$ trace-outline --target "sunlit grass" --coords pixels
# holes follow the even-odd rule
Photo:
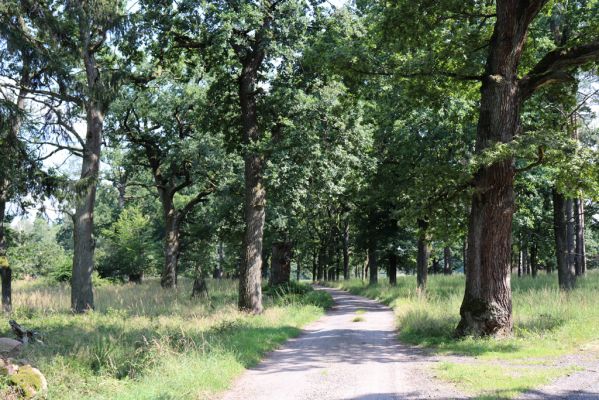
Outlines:
[[[227,388],[235,377],[248,367],[257,363],[263,354],[300,332],[300,327],[321,315],[330,298],[324,292],[289,295],[282,293],[265,298],[266,311],[260,316],[252,316],[236,311],[237,285],[232,281],[209,281],[210,295],[208,299],[190,299],[191,282],[182,279],[177,290],[163,290],[156,280],[140,285],[102,285],[95,290],[96,311],[83,315],[72,315],[69,309],[70,295],[68,285],[50,286],[41,282],[16,282],[14,288],[14,310],[11,316],[25,326],[39,331],[44,337],[45,345],[28,346],[22,356],[38,365],[48,379],[50,399],[195,399],[206,398]],[[1,334],[10,335],[6,315],[0,321]]]
[[[514,324],[514,335],[510,338],[499,340],[488,338],[469,338],[457,340],[452,336],[459,319],[459,311],[464,291],[464,279],[463,275],[447,276],[430,276],[426,296],[416,292],[416,280],[414,276],[398,277],[397,286],[393,287],[385,283],[373,286],[358,280],[341,282],[337,285],[353,293],[376,299],[393,307],[397,316],[400,339],[405,342],[429,347],[439,354],[470,356],[476,357],[472,364],[445,365],[445,372],[439,375],[453,381],[460,381],[461,371],[468,371],[472,374],[469,379],[479,382],[485,380],[493,387],[495,380],[499,391],[500,381],[505,388],[500,397],[509,397],[530,387],[519,383],[526,380],[533,387],[542,384],[549,379],[568,373],[567,369],[547,367],[535,373],[534,362],[545,363],[558,357],[584,349],[587,354],[599,352],[599,314],[599,273],[591,272],[585,279],[579,279],[577,288],[568,294],[558,290],[557,275],[542,275],[535,279],[529,277],[512,279]],[[530,366],[521,370],[521,375],[504,374],[505,362]],[[486,379],[495,374],[497,379]],[[488,363],[481,368],[480,362]]]

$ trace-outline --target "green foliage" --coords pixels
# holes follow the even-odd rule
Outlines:
[[[54,275],[55,271],[63,269],[68,265],[72,265],[71,258],[57,242],[56,237],[59,227],[56,225],[49,225],[44,219],[38,218],[32,221],[22,220],[11,234],[11,240],[12,244],[9,248],[7,255],[12,268],[17,277],[32,276],[47,276]]]
[[[121,213],[116,222],[102,232],[103,241],[102,246],[103,255],[99,263],[98,269],[103,277],[120,277],[127,275],[140,274],[144,272],[152,272],[156,270],[159,260],[157,244],[153,234],[150,218],[139,209],[135,207],[127,207]]]

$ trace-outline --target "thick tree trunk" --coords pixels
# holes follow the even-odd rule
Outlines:
[[[349,222],[346,220],[344,227],[343,234],[343,270],[344,280],[349,280],[350,278],[349,263],[350,265],[349,252],[349,239],[350,241],[349,232]]]
[[[444,268],[443,270],[445,275],[451,275],[452,273],[451,254],[451,250],[449,246],[445,246],[444,251]]]
[[[271,267],[270,284],[273,285],[278,285],[290,282],[291,272],[292,246],[291,242],[277,242],[272,245]]]
[[[515,207],[513,190],[515,171],[513,158],[507,158],[479,168],[473,180],[474,189],[469,222],[466,288],[463,302],[460,311],[461,319],[456,330],[457,335],[510,335],[513,327],[510,278],[511,233],[513,215]],[[476,148],[479,154],[495,144],[511,142],[520,129],[520,107],[524,98],[519,91],[518,68],[529,25],[543,5],[543,1],[522,2],[518,0],[497,0],[496,5],[496,20],[493,34],[489,43],[487,60],[481,88],[481,97]]]
[[[569,290],[574,287],[576,278],[573,266],[568,261],[567,231],[566,210],[566,202],[563,195],[553,188],[554,227],[556,258],[558,274],[558,280],[560,288],[564,290]]]
[[[94,303],[92,285],[92,275],[94,268],[94,262],[95,240],[93,236],[94,226],[94,211],[96,196],[96,189],[99,173],[104,113],[92,102],[87,105],[87,130],[82,162],[81,176],[75,186],[76,204],[76,210],[73,218],[74,252],[71,285],[71,307],[74,312],[81,313],[94,308]]]
[[[397,283],[397,256],[395,252],[391,251],[389,254],[389,270],[388,274],[389,280],[390,285],[395,286]]]
[[[266,195],[262,176],[264,164],[264,157],[251,147],[262,138],[258,125],[256,102],[256,89],[258,70],[263,58],[264,54],[257,54],[245,60],[239,81],[239,93],[243,131],[243,142],[247,146],[244,156],[244,169],[245,187],[244,210],[245,230],[244,234],[242,260],[240,272],[239,295],[238,307],[242,310],[260,314],[263,310],[262,301],[261,278],[263,237],[265,218],[265,207]]]
[[[576,234],[575,257],[576,267],[575,269],[578,276],[582,276],[586,274],[586,251],[584,237],[585,228],[584,205],[584,200],[578,197],[575,201],[574,209]]]
[[[373,285],[378,283],[378,268],[376,250],[376,244],[372,243],[368,250],[369,257],[368,260],[368,267],[370,275],[369,284]]]
[[[425,291],[427,282],[428,272],[428,261],[430,252],[430,248],[427,235],[428,223],[424,220],[420,219],[418,222],[419,232],[417,250],[417,287],[419,291]]]
[[[174,288],[177,284],[177,274],[180,251],[180,221],[178,213],[174,207],[171,199],[163,205],[165,228],[165,240],[164,255],[165,253],[164,265],[161,278],[161,286],[164,288]]]

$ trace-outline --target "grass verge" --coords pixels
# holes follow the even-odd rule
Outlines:
[[[556,275],[512,279],[514,322],[514,336],[507,339],[477,338],[453,339],[453,332],[459,319],[459,309],[463,294],[464,276],[430,276],[426,295],[418,295],[414,276],[399,277],[395,288],[385,283],[372,286],[358,280],[339,282],[336,286],[354,293],[378,300],[393,307],[398,318],[399,336],[402,341],[427,347],[442,355],[460,355],[460,362],[445,362],[439,368],[439,376],[483,398],[512,398],[520,393],[547,383],[555,378],[572,372],[572,368],[555,362],[559,357],[575,353],[598,354],[599,328],[599,273],[590,272],[587,277],[579,280],[577,288],[568,294],[558,290]]]
[[[235,281],[210,281],[210,296],[206,299],[190,299],[191,283],[183,280],[176,290],[164,291],[155,280],[139,285],[105,285],[96,289],[96,311],[83,315],[72,315],[69,310],[69,286],[54,286],[36,282],[17,282],[14,289],[14,310],[11,316],[25,326],[43,333],[45,346],[29,345],[21,355],[39,367],[49,380],[49,399],[136,399],[204,399],[228,388],[231,383],[244,369],[257,363],[264,354],[300,332],[300,327],[319,317],[332,301],[327,293],[313,291],[308,287],[280,288],[274,293],[265,296],[265,312],[257,317],[238,312],[236,308],[237,288]],[[6,315],[0,319],[1,335],[10,336]]]

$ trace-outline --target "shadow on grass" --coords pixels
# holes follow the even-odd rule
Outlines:
[[[185,332],[179,327],[157,329],[153,327],[133,328],[124,323],[96,320],[86,328],[84,322],[76,316],[70,319],[44,325],[42,329],[45,339],[45,345],[30,345],[23,349],[22,356],[40,366],[51,364],[54,359],[61,358],[66,365],[77,369],[84,374],[103,375],[118,379],[129,378],[135,379],[157,363],[162,355],[170,355],[196,353],[200,357],[213,353],[231,355],[245,368],[256,365],[264,354],[290,338],[298,335],[302,331],[294,326],[266,327],[256,327],[243,320],[231,321],[219,324],[205,331]],[[10,334],[5,331],[0,334]]]

